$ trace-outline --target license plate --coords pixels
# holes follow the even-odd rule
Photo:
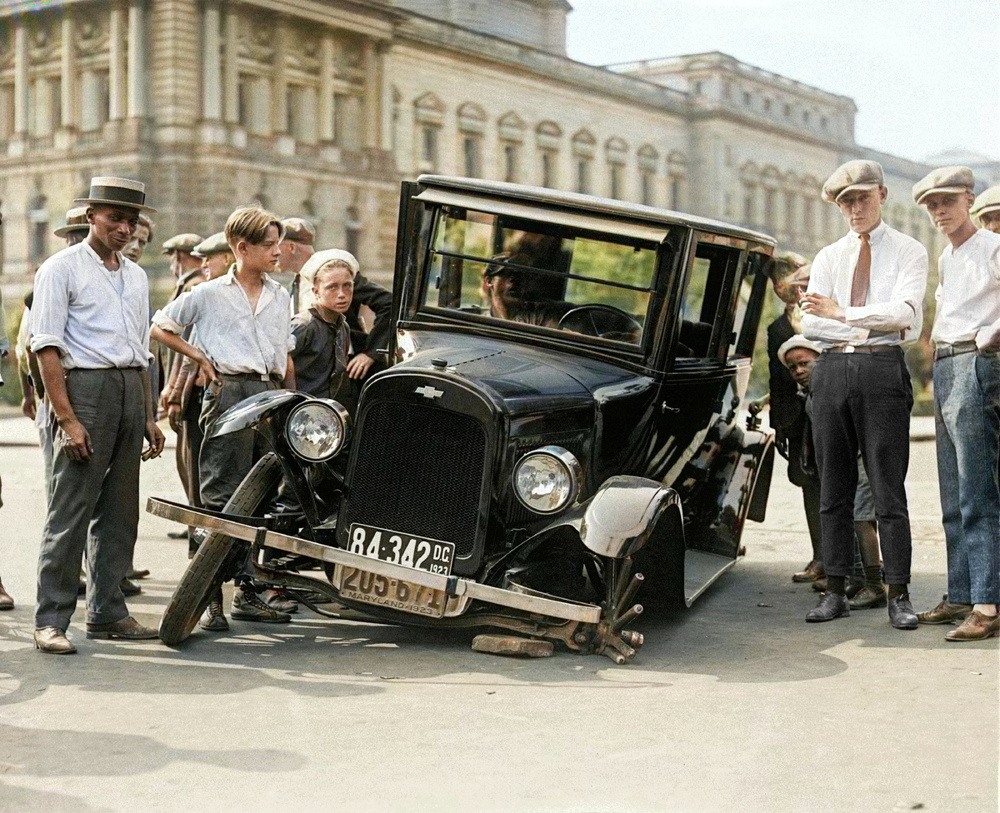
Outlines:
[[[447,595],[442,591],[415,584],[402,580],[344,566],[339,591],[341,597],[413,614],[436,618],[443,617],[447,604]]]
[[[353,523],[350,528],[348,552],[390,563],[445,576],[450,575],[456,546],[450,542],[415,537],[395,531]]]

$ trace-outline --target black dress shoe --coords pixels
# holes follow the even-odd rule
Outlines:
[[[830,592],[824,592],[821,597],[819,604],[807,613],[806,621],[811,623],[816,622],[825,622],[841,617],[848,617],[850,613],[850,607],[848,599],[844,596]]]
[[[888,612],[892,627],[903,630],[912,630],[917,628],[918,624],[918,619],[907,594],[898,598],[888,600]]]

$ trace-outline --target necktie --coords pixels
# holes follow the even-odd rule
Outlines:
[[[866,302],[870,278],[871,262],[870,234],[860,234],[861,248],[852,283],[850,302],[851,307],[862,307]]]

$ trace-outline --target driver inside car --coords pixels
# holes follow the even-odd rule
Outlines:
[[[495,318],[559,329],[561,318],[574,306],[559,300],[538,299],[532,296],[534,287],[530,283],[531,270],[527,267],[529,259],[518,253],[503,253],[492,256],[483,273],[482,289],[485,309]]]

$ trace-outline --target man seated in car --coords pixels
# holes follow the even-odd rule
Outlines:
[[[524,267],[528,264],[528,258],[519,253],[503,253],[493,256],[483,272],[483,293],[486,307],[492,317],[558,329],[561,318],[574,306],[563,301],[534,298],[530,279],[533,272]]]

